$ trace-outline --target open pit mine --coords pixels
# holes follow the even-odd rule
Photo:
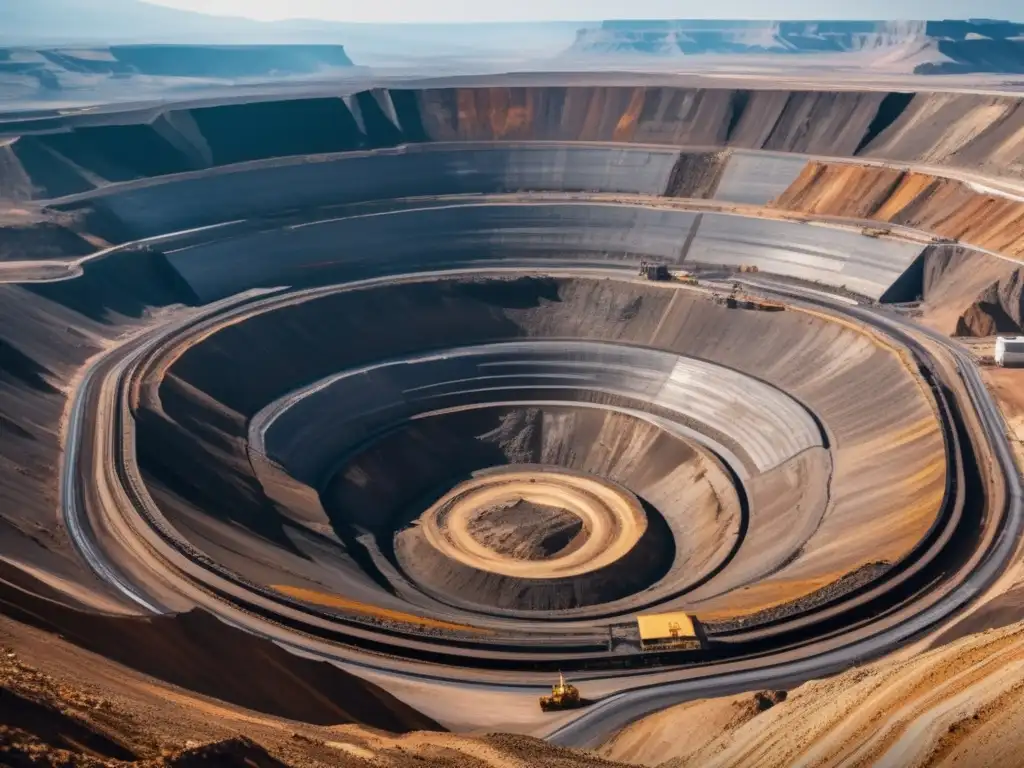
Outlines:
[[[949,338],[1020,331],[1024,199],[1024,112],[1017,97],[933,92],[743,90],[557,85],[546,75],[530,86],[469,85],[31,118],[3,125],[0,141],[0,509],[0,595],[7,614],[89,652],[187,691],[295,722],[363,724],[388,730],[518,731],[567,747],[595,747],[636,719],[681,702],[795,685],[849,670],[928,637],[977,605],[1015,560],[1022,524],[1019,478],[1003,420],[969,351]],[[642,644],[637,618],[673,613],[693,618],[700,642]],[[580,707],[543,713],[537,703],[563,673]]]

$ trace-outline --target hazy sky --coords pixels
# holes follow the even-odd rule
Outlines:
[[[163,5],[211,13],[269,20],[289,18],[318,18],[345,21],[484,21],[511,20],[579,20],[625,18],[839,18],[902,19],[983,17],[1024,20],[1024,0],[716,0],[712,3],[705,0],[147,0]]]

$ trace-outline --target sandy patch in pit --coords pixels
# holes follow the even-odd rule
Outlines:
[[[647,528],[647,520],[639,501],[631,493],[605,480],[563,472],[535,469],[484,474],[459,485],[425,512],[418,522],[428,543],[446,557],[474,568],[510,576],[532,578],[565,578],[597,570],[616,562],[635,546]],[[522,503],[563,511],[581,522],[580,545],[565,548],[555,556],[544,560],[524,559],[491,548],[491,540],[484,544],[475,533],[480,512]]]

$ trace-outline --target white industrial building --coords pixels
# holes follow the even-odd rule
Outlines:
[[[1018,336],[1016,337],[1000,337],[996,339],[995,354],[995,361],[997,365],[1008,367],[1024,366],[1024,336]]]

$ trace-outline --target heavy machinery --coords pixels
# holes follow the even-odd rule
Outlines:
[[[552,686],[552,692],[550,696],[541,696],[540,701],[540,708],[545,712],[578,708],[581,704],[579,692],[575,686],[566,683],[563,674],[559,673],[559,683]]]
[[[642,261],[640,267],[640,275],[651,281],[667,281],[671,280],[671,274],[666,264],[646,261]]]
[[[637,615],[637,621],[642,651],[699,650],[703,647],[702,629],[694,616],[680,612],[673,613]]]

